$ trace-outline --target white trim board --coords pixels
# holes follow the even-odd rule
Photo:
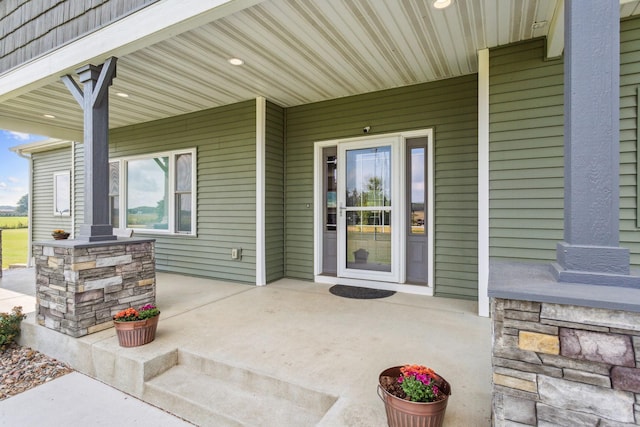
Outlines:
[[[479,66],[478,75],[478,312],[479,316],[489,317],[488,281],[489,277],[489,252],[490,248],[489,235],[489,49],[478,50],[478,62]]]
[[[265,224],[266,208],[265,210],[266,194],[266,166],[265,162],[266,152],[266,98],[257,96],[256,101],[256,223],[256,258],[255,256],[256,285],[261,286],[266,285],[266,245]]]

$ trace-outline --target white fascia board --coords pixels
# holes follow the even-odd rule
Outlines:
[[[79,141],[83,141],[83,131],[81,130],[74,129],[51,125],[47,125],[46,123],[37,123],[32,121],[8,117],[0,116],[0,129],[4,129],[13,131],[39,135],[46,135],[50,137],[55,138]]]
[[[47,140],[38,141],[19,145],[11,147],[9,147],[9,150],[21,155],[29,154],[37,152],[48,151],[48,150],[60,148],[71,145],[72,141],[67,140],[53,139],[45,139]]]
[[[8,71],[0,76],[0,102],[11,99],[55,81],[63,75],[71,73],[81,66],[90,63],[99,64],[113,56],[122,56],[229,15],[257,4],[265,0],[163,0],[146,7],[111,24],[96,30],[74,41]]]

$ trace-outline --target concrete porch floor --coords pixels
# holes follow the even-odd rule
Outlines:
[[[477,317],[477,305],[473,302],[404,294],[373,300],[356,300],[337,297],[329,293],[329,285],[286,279],[260,287],[165,273],[157,273],[157,303],[162,312],[155,342],[136,348],[120,348],[113,328],[77,340],[35,324],[33,313],[24,321],[20,343],[66,362],[79,371],[200,425],[264,425],[265,421],[226,422],[209,418],[203,406],[216,407],[216,400],[206,401],[206,405],[172,396],[160,396],[159,388],[204,394],[210,385],[200,383],[200,375],[182,375],[184,384],[169,386],[162,374],[190,361],[209,373],[220,372],[220,366],[269,379],[267,391],[256,392],[253,398],[259,400],[272,390],[293,387],[301,400],[329,396],[326,407],[314,426],[386,426],[384,405],[376,394],[377,376],[388,367],[409,363],[424,364],[433,368],[451,383],[452,389],[444,426],[490,426],[491,398],[491,346],[490,319]],[[33,269],[6,271],[0,281],[0,312],[10,311],[14,305],[23,305],[25,313],[34,311],[35,282]],[[286,421],[289,414],[285,413],[278,419]],[[234,388],[233,378],[227,387]],[[193,395],[192,400],[203,399]]]

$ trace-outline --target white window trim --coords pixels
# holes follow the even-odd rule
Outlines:
[[[53,172],[53,215],[55,216],[70,217],[72,205],[71,200],[72,195],[71,188],[71,174],[69,170],[65,171]],[[57,176],[66,176],[68,180],[69,186],[69,211],[65,213],[59,212],[57,209],[58,193]]]
[[[184,149],[113,158],[109,160],[109,163],[118,162],[120,175],[119,182],[119,223],[122,228],[126,227],[130,228],[127,222],[127,192],[128,172],[127,163],[130,161],[155,158],[160,157],[168,157],[169,161],[169,177],[168,188],[169,200],[167,200],[168,206],[168,230],[152,229],[143,229],[133,228],[136,234],[163,235],[188,236],[197,236],[197,225],[196,221],[197,215],[197,148],[190,149]],[[192,198],[191,221],[192,227],[191,232],[188,233],[176,231],[175,210],[176,205],[175,200],[175,160],[176,156],[182,154],[191,154],[192,168],[191,192]]]

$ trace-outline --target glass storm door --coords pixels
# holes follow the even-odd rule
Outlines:
[[[398,262],[397,257],[399,216],[396,212],[398,188],[400,184],[394,176],[394,172],[399,144],[399,138],[385,138],[385,139],[339,144],[339,158],[342,159],[338,164],[339,173],[338,188],[338,275],[353,278],[394,281],[398,279]]]

